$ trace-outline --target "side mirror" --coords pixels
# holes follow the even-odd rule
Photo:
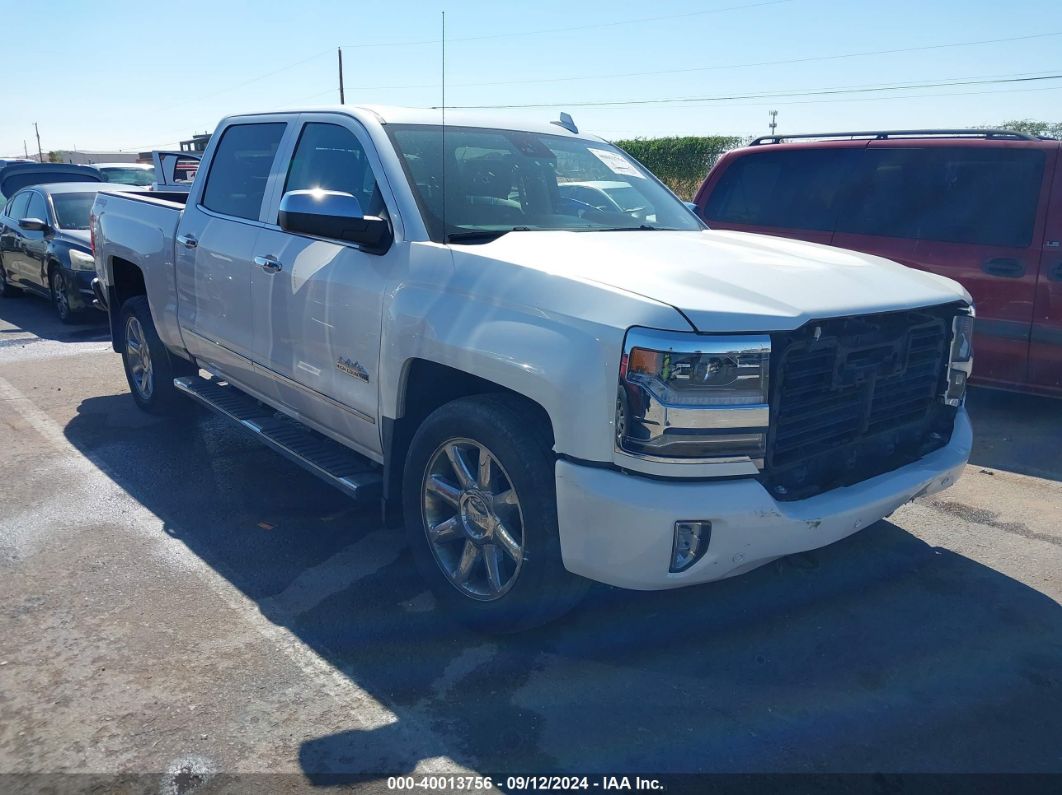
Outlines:
[[[684,205],[693,213],[697,214],[698,208],[697,204],[693,202],[684,202]]]
[[[19,220],[18,224],[21,229],[28,231],[37,231],[44,232],[48,230],[49,228],[48,224],[43,220],[36,218],[27,217]]]
[[[358,199],[349,193],[316,189],[290,191],[283,196],[280,202],[278,224],[286,231],[357,243],[374,252],[382,252],[388,248],[392,240],[390,224],[385,219],[374,216],[365,216]]]

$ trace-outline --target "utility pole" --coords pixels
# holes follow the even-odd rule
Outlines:
[[[38,125],[36,121],[34,124],[38,146],[39,162],[43,163],[43,153],[41,145]]]
[[[771,119],[770,126],[769,124],[772,137],[775,133],[777,125],[777,120],[778,110],[771,110],[769,112]]]
[[[25,157],[28,161],[29,157],[28,152],[28,148],[26,140],[24,138],[24,151]]]
[[[341,47],[337,48],[338,52],[339,87],[340,103],[341,105],[345,104],[344,82],[343,73],[343,56]]]

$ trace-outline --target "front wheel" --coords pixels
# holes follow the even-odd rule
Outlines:
[[[187,375],[194,375],[197,371],[193,365],[170,354],[161,341],[155,328],[146,296],[135,296],[124,303],[121,309],[121,324],[122,334],[121,345],[124,368],[133,398],[140,408],[151,413],[172,413],[187,405],[189,401],[179,394],[173,383],[174,378]]]
[[[546,429],[532,406],[510,395],[485,395],[459,399],[438,409],[424,421],[412,440],[404,471],[403,500],[406,528],[417,565],[439,601],[467,624],[485,631],[510,633],[543,624],[567,612],[583,595],[590,583],[567,572],[562,564],[557,520],[553,457]]]
[[[67,324],[74,324],[80,322],[82,315],[71,308],[70,293],[70,285],[62,269],[54,265],[49,275],[52,303],[60,322]]]

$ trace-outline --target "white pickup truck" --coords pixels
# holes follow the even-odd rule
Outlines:
[[[821,547],[866,527],[916,497],[946,488],[962,473],[973,439],[962,401],[972,362],[970,296],[954,281],[871,256],[803,242],[708,229],[641,165],[600,138],[579,133],[570,119],[549,124],[469,118],[411,109],[345,108],[229,117],[219,124],[189,194],[101,194],[93,209],[94,257],[110,314],[114,349],[122,354],[133,397],[147,411],[164,411],[193,398],[235,421],[265,443],[354,497],[400,507],[417,565],[439,599],[477,627],[512,632],[553,618],[576,603],[590,579],[636,590],[674,588],[733,576],[788,554]]]

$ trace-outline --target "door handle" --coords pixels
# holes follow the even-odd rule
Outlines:
[[[254,263],[260,267],[265,271],[269,273],[275,273],[282,270],[282,265],[274,256],[254,256]]]
[[[197,248],[198,242],[194,235],[186,234],[181,234],[176,237],[176,241],[187,248],[192,249]]]
[[[1062,281],[1062,262],[1058,262],[1048,271],[1048,279],[1052,281]]]
[[[1025,276],[1025,264],[1015,259],[1003,258],[994,258],[988,260],[983,263],[982,268],[984,272],[990,275],[1008,278],[1019,278]]]

